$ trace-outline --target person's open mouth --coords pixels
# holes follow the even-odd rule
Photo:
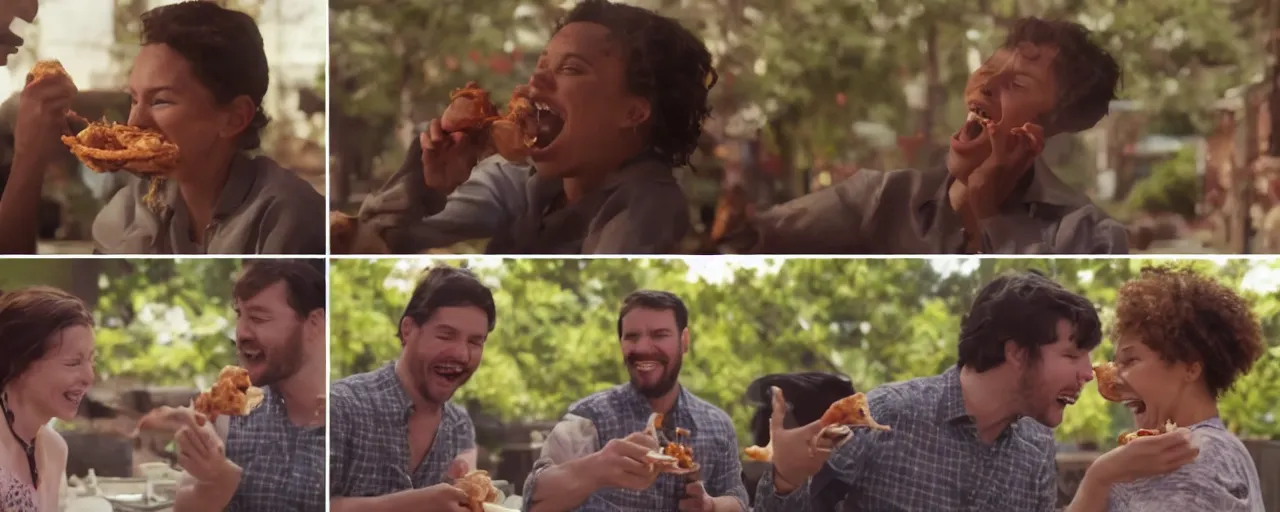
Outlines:
[[[444,363],[431,366],[431,370],[434,375],[449,384],[457,384],[466,374],[466,369],[463,365],[456,363]]]
[[[80,389],[82,390],[75,390],[64,392],[62,396],[66,400],[74,407],[79,407],[81,401],[86,394],[86,390]]]
[[[525,129],[537,135],[533,146],[535,154],[541,152],[551,146],[563,131],[566,123],[564,111],[555,105],[544,101],[534,101],[535,113],[527,122],[531,122],[534,126],[526,126]]]
[[[975,103],[970,103],[967,117],[965,122],[953,137],[952,146],[957,149],[964,149],[973,147],[980,143],[984,138],[985,132],[984,122],[999,122],[992,117],[987,109],[980,105]]]
[[[240,358],[246,362],[255,364],[264,361],[265,357],[265,352],[259,348],[241,347],[238,352]]]
[[[1137,399],[1127,399],[1123,401],[1123,405],[1133,413],[1135,420],[1135,424],[1140,428],[1149,428],[1148,422],[1146,422],[1144,414],[1147,412],[1147,407],[1144,401]]]
[[[656,373],[660,373],[665,367],[664,364],[656,360],[639,360],[632,362],[630,366],[641,376],[648,376]]]
[[[1063,392],[1056,397],[1056,401],[1064,408],[1074,404],[1078,401],[1080,390],[1076,390],[1071,392]]]

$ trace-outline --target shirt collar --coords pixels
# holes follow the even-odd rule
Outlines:
[[[1060,180],[1042,157],[1034,159],[1032,171],[1023,176],[1022,181],[1006,201],[1004,208],[1023,208],[1030,209],[1039,204],[1075,208],[1089,204],[1088,198]],[[925,198],[918,207],[923,207],[931,203],[950,205],[948,193],[951,185],[956,179],[947,173],[935,195]]]
[[[242,153],[237,153],[233,158],[229,166],[227,180],[220,193],[212,215],[214,221],[224,220],[247,202],[261,172],[258,158],[250,158]],[[161,209],[167,209],[172,213],[177,205],[185,206],[182,202],[181,194],[177,184],[171,180],[165,180],[163,187],[164,201]]]
[[[941,389],[938,395],[937,412],[940,420],[946,423],[954,422],[962,419],[968,420],[969,416],[965,407],[963,392],[960,381],[960,374],[958,366],[953,366],[940,375]]]

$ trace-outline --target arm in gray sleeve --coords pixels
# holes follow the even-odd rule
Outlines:
[[[443,247],[467,240],[489,238],[512,223],[516,212],[522,211],[525,200],[523,180],[527,179],[528,168],[509,164],[495,156],[480,162],[472,171],[470,178],[447,196],[427,187],[422,175],[422,150],[415,137],[400,169],[377,191],[369,195],[362,205],[358,216],[362,225],[370,226],[396,253],[418,253],[428,249]]]
[[[587,456],[600,450],[597,428],[590,419],[572,414],[567,414],[553,429],[544,443],[540,457],[535,463],[524,485],[522,510],[526,512],[530,510],[537,488],[539,474],[550,467]]]

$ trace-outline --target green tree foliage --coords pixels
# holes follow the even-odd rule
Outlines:
[[[42,285],[62,288],[86,300],[94,310],[98,357],[95,368],[100,379],[126,377],[152,385],[192,385],[194,376],[212,376],[225,365],[236,363],[232,339],[235,319],[230,290],[241,263],[233,259],[166,260],[162,259],[110,260],[6,260],[0,271],[0,289],[9,290],[25,286]]]
[[[573,400],[627,380],[613,328],[620,299],[638,288],[666,289],[681,296],[690,308],[692,348],[684,364],[682,382],[699,395],[731,413],[745,441],[752,410],[742,397],[749,381],[768,373],[807,370],[837,371],[850,375],[859,389],[940,372],[953,363],[959,323],[977,289],[1004,270],[1038,268],[1099,305],[1105,325],[1109,325],[1118,286],[1149,262],[1134,260],[1014,259],[950,260],[951,269],[923,259],[858,260],[793,259],[760,267],[740,266],[723,278],[691,278],[706,260],[521,260],[498,263],[449,260],[440,263],[470,265],[495,291],[499,319],[478,372],[456,398],[508,421],[549,420],[559,417]],[[389,260],[337,260],[331,268],[331,378],[370,370],[399,355],[394,326],[424,263]],[[1266,359],[1220,403],[1225,420],[1241,435],[1280,437],[1275,409],[1280,400],[1280,324],[1276,320],[1280,302],[1271,293],[1249,294],[1273,344]],[[1063,441],[1107,443],[1132,420],[1126,409],[1103,402],[1090,383],[1078,404],[1069,409],[1058,435]],[[1223,265],[1201,261],[1193,264],[1238,287],[1251,269],[1266,264],[1240,260]],[[1111,357],[1110,340],[1093,353],[1097,361]]]
[[[1180,151],[1173,157],[1154,166],[1151,174],[1137,183],[1127,198],[1128,207],[1133,211],[1173,213],[1192,220],[1196,215],[1196,206],[1200,199],[1199,180],[1196,174],[1196,165],[1197,153],[1193,146]]]

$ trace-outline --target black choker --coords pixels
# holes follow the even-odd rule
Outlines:
[[[39,482],[39,478],[35,454],[35,438],[29,443],[21,438],[14,428],[15,416],[13,412],[7,405],[7,396],[0,396],[0,409],[2,409],[9,430],[14,438],[24,450],[27,459],[32,481],[32,487],[38,489]]]

